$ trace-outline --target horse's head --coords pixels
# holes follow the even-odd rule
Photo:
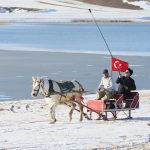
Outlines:
[[[40,77],[32,77],[32,90],[31,95],[32,97],[36,97],[38,94],[40,90],[40,85],[41,81]]]

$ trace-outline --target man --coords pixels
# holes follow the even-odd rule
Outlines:
[[[98,99],[103,100],[105,102],[107,102],[107,100],[113,98],[113,97],[115,93],[114,85],[113,84],[112,79],[109,75],[109,73],[107,69],[104,69],[103,74],[103,76],[100,83],[98,87],[98,94],[97,92],[98,96]]]
[[[124,99],[126,99],[130,97],[130,94],[132,90],[136,90],[136,87],[135,82],[131,77],[132,73],[133,75],[133,70],[129,68],[125,71],[125,72],[124,76],[120,76],[120,74],[116,81],[117,84],[119,84],[118,91],[118,93],[124,94]]]

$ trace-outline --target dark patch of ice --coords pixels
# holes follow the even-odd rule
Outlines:
[[[43,9],[29,8],[13,7],[0,7],[0,13],[14,13],[27,12],[54,12],[57,10],[53,9]]]
[[[143,17],[139,19],[150,20],[150,17]]]

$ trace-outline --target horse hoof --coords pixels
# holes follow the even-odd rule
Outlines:
[[[82,119],[78,120],[81,122],[84,120]]]
[[[49,121],[49,124],[54,124],[56,122],[56,118],[55,120]]]
[[[50,121],[49,124],[54,124],[55,122],[54,121]]]
[[[14,109],[15,107],[13,104],[10,109],[10,111],[14,112],[15,113]]]
[[[93,119],[89,118],[87,114],[83,116],[88,120],[92,120]]]
[[[101,120],[101,117],[99,117],[95,120]]]
[[[72,118],[70,118],[69,121],[70,123],[72,120]]]

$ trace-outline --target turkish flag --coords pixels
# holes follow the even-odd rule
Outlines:
[[[120,60],[116,58],[112,57],[112,71],[116,71],[125,72],[128,67],[129,66],[127,62]]]

